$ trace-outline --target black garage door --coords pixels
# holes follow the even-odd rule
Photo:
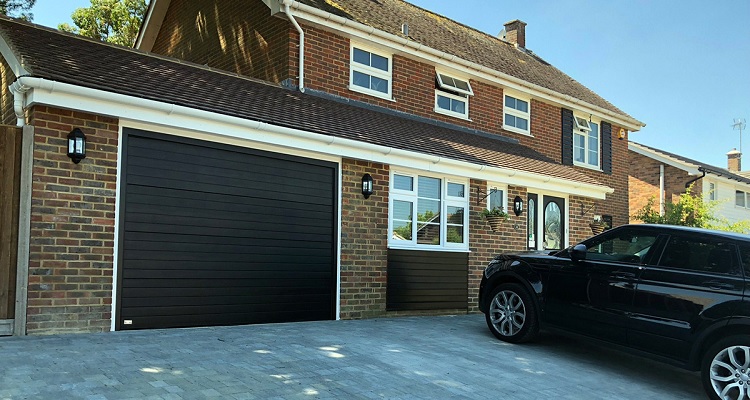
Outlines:
[[[332,163],[126,129],[124,142],[122,188],[117,329],[184,327],[333,319],[335,307],[335,237],[337,166]]]

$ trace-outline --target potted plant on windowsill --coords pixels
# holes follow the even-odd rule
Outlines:
[[[608,226],[602,219],[600,215],[595,215],[592,221],[589,225],[594,235],[597,235],[601,233],[608,228]]]
[[[491,209],[484,209],[481,214],[484,219],[488,222],[493,232],[498,232],[501,227],[503,222],[508,219],[508,214],[500,207],[495,207]]]

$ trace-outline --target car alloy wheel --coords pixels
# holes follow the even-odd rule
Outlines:
[[[750,399],[750,346],[733,345],[725,348],[717,353],[713,358],[710,365],[709,374],[711,385],[718,398],[736,400]]]
[[[524,326],[526,319],[526,308],[524,303],[520,296],[513,291],[507,290],[502,290],[492,300],[489,311],[490,318],[495,329],[499,333],[503,336],[511,337],[517,335]]]

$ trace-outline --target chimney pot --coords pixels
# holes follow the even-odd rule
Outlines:
[[[514,20],[504,24],[505,28],[505,37],[506,41],[512,43],[518,47],[525,48],[525,26],[528,25],[524,22],[519,20]]]

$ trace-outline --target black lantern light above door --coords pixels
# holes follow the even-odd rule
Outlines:
[[[73,162],[77,164],[86,157],[86,137],[83,132],[79,128],[75,128],[69,133],[67,137],[68,145],[67,156],[71,158]]]
[[[373,179],[371,175],[369,174],[364,174],[362,178],[362,194],[366,200],[367,199],[373,194]]]

